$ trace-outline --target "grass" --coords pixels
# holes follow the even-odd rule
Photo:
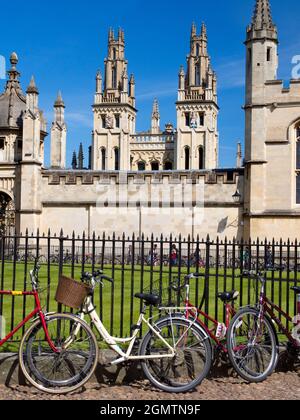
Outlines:
[[[136,323],[141,309],[141,302],[133,297],[135,293],[150,289],[150,283],[155,287],[161,280],[165,288],[169,284],[169,280],[179,275],[177,267],[171,269],[166,266],[161,274],[158,267],[146,267],[142,269],[137,265],[133,271],[131,266],[118,267],[105,266],[105,273],[114,278],[114,284],[104,283],[103,287],[98,287],[95,292],[95,302],[97,310],[110,333],[119,336],[129,336],[131,325]],[[258,294],[253,281],[242,277],[234,277],[240,272],[229,270],[221,270],[211,269],[209,278],[208,297],[208,305],[209,313],[212,317],[224,321],[224,306],[216,297],[219,292],[236,289],[240,291],[240,298],[238,305],[243,306],[256,303]],[[281,308],[293,316],[296,310],[295,294],[289,288],[299,280],[294,273],[272,273],[269,277],[267,285],[267,295]],[[1,290],[31,290],[29,271],[32,267],[29,263],[26,269],[24,263],[15,263],[5,262],[0,268]],[[24,315],[30,313],[34,306],[33,298],[13,297],[0,297],[0,314],[6,318],[6,334],[22,320]],[[59,276],[59,270],[58,265],[53,264],[49,266],[46,264],[41,266],[40,278],[41,299],[43,306],[48,312],[57,311],[58,307],[54,299]],[[191,282],[191,296],[190,300],[198,306],[201,300],[205,285],[204,277]],[[81,275],[81,266],[72,267],[65,264],[63,268],[63,274],[79,280]],[[5,345],[4,350],[9,351],[15,348],[15,344],[10,343]],[[156,309],[149,309],[149,316],[158,316]],[[22,329],[14,337],[15,341],[20,339],[22,335]],[[182,269],[180,274],[186,274],[186,269]],[[86,266],[84,270],[89,271],[91,267]]]

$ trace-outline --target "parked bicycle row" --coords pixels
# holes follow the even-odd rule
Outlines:
[[[135,296],[141,303],[141,312],[136,323],[132,328],[131,337],[113,337],[104,326],[93,302],[93,298],[96,287],[102,287],[105,282],[114,283],[112,279],[100,270],[83,274],[80,282],[61,276],[56,294],[56,301],[66,309],[63,313],[48,314],[43,311],[39,297],[39,265],[36,260],[34,268],[30,273],[32,288],[32,292],[10,291],[1,291],[0,295],[25,296],[33,296],[35,303],[35,308],[7,337],[0,341],[0,346],[10,339],[33,318],[39,316],[27,331],[21,341],[19,353],[20,365],[28,382],[41,391],[58,394],[71,392],[84,386],[94,373],[99,359],[99,346],[93,331],[98,332],[104,343],[115,352],[116,358],[111,361],[112,366],[139,360],[145,375],[155,387],[167,392],[180,393],[189,391],[200,385],[210,372],[214,358],[220,351],[224,357],[228,357],[237,373],[244,379],[250,382],[261,382],[273,373],[278,362],[279,350],[278,333],[284,334],[288,340],[287,353],[292,360],[299,360],[300,350],[300,287],[295,283],[292,289],[297,299],[297,312],[294,319],[269,300],[266,294],[266,276],[262,273],[244,271],[243,276],[253,279],[261,291],[257,305],[237,309],[236,305],[239,294],[237,290],[218,292],[218,298],[224,305],[226,316],[226,323],[215,320],[203,310],[207,284],[204,288],[202,302],[197,306],[190,298],[191,283],[204,274],[196,273],[173,279],[165,289],[160,281],[157,286],[153,283]],[[294,326],[290,332],[277,317],[276,311]],[[149,307],[159,309],[149,320],[146,315]],[[148,332],[140,339],[142,324],[147,326]],[[71,315],[70,308],[78,312]]]
[[[214,269],[218,268],[233,269],[240,269],[263,270],[265,266],[272,264],[281,270],[300,272],[300,259],[290,262],[287,258],[279,257],[273,258],[270,248],[266,256],[251,256],[246,250],[242,257],[227,255],[210,255],[206,263],[206,259],[205,252],[198,249],[189,256],[180,253],[175,245],[172,246],[170,254],[161,254],[156,244],[153,249],[145,252],[145,255],[133,254],[130,246],[125,255],[118,253],[114,255],[106,254],[99,254],[87,253],[83,255],[79,252],[73,253],[67,250],[61,255],[57,249],[54,253],[43,254],[39,251],[39,259],[40,263],[45,264],[45,263],[70,265],[75,264],[110,266],[133,266],[131,265],[154,267],[166,267],[170,266],[186,268],[186,267],[203,268],[208,267]],[[7,254],[4,259],[18,262],[34,262],[37,256],[36,251],[28,252],[17,251],[16,253]]]

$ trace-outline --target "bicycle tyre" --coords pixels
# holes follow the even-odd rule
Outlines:
[[[96,369],[99,357],[99,349],[97,341],[94,334],[88,324],[79,318],[70,314],[56,314],[47,316],[47,327],[56,320],[66,321],[70,321],[70,325],[76,328],[80,325],[80,331],[81,337],[86,334],[90,345],[89,354],[85,355],[84,346],[82,351],[76,349],[69,353],[65,352],[67,356],[63,358],[63,352],[56,354],[50,349],[44,338],[38,340],[39,332],[41,332],[41,337],[45,337],[43,328],[40,320],[36,321],[28,330],[23,337],[20,345],[19,354],[19,358],[20,366],[25,377],[30,384],[40,391],[52,394],[67,394],[81,388],[91,377]],[[59,380],[56,378],[57,372],[54,373],[55,380],[45,377],[38,366],[44,365],[50,366],[53,359],[53,368],[65,364],[70,372],[76,370],[76,364],[71,360],[77,355],[77,360],[88,359],[84,367],[74,373],[72,378]],[[37,342],[40,347],[44,341],[46,350],[43,352],[40,348],[35,354],[33,351],[34,342]],[[54,344],[59,343],[61,339],[52,337]],[[40,362],[42,356],[49,358]],[[60,361],[56,361],[58,357],[62,357]],[[68,334],[70,339],[70,328]]]
[[[279,352],[278,354],[277,336],[270,321],[265,317],[263,321],[266,331],[263,335],[264,339],[268,340],[265,346],[261,347],[271,347],[271,356],[267,367],[262,371],[264,372],[257,373],[250,369],[250,367],[246,367],[242,368],[242,364],[237,362],[237,360],[241,359],[238,352],[243,352],[244,346],[240,345],[241,349],[235,351],[234,349],[236,344],[234,337],[235,328],[237,329],[241,327],[242,317],[247,315],[255,320],[259,318],[260,312],[254,308],[243,308],[233,318],[230,324],[227,334],[227,345],[228,355],[231,363],[238,375],[245,380],[252,383],[259,383],[265,381],[273,372],[277,367]],[[251,345],[254,350],[252,360],[255,359],[255,363],[257,366],[258,360],[262,353],[256,353],[255,346]],[[248,343],[252,338],[249,329],[246,334],[248,338],[247,349],[251,348]]]
[[[176,316],[172,318],[172,325],[175,325],[180,328],[189,328],[201,343],[204,351],[204,360],[203,367],[195,379],[193,377],[189,383],[183,384],[165,377],[166,383],[162,383],[163,371],[162,365],[159,366],[160,370],[155,378],[154,374],[155,368],[153,367],[154,361],[150,360],[141,361],[143,371],[146,377],[156,388],[169,393],[185,393],[195,388],[203,382],[203,381],[208,375],[210,371],[212,363],[212,350],[209,338],[202,328],[197,325],[190,322],[183,317]],[[149,355],[149,346],[155,334],[150,330],[145,336],[142,341],[139,352],[139,356],[144,356]],[[155,324],[155,328],[161,331],[166,327],[170,328],[171,324],[170,316],[162,319]],[[176,357],[172,359],[165,359],[173,362],[172,370],[177,367]],[[184,354],[184,359],[186,360],[186,355]]]

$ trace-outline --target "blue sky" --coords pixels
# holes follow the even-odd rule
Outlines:
[[[95,76],[97,69],[103,70],[103,61],[107,52],[107,35],[109,27],[124,27],[126,42],[126,55],[129,62],[129,73],[135,73],[138,116],[137,130],[149,129],[152,104],[154,97],[159,98],[162,124],[170,121],[176,123],[175,105],[178,81],[177,75],[180,65],[185,63],[185,58],[189,50],[190,25],[194,20],[199,28],[203,20],[208,26],[209,48],[213,66],[218,75],[220,115],[219,120],[220,144],[220,166],[229,167],[235,164],[236,142],[244,139],[244,116],[241,108],[244,101],[244,49],[245,29],[253,13],[255,0],[220,0],[208,2],[191,0],[185,4],[178,0],[166,1],[116,0],[112,2],[91,0],[80,2],[65,0],[40,1],[32,0],[30,4],[20,0],[14,0],[13,14],[10,3],[3,4],[0,31],[0,54],[8,58],[12,50],[19,54],[19,69],[22,74],[22,84],[24,91],[33,73],[40,91],[40,105],[46,114],[49,129],[53,116],[53,105],[58,89],[62,91],[67,108],[66,113],[68,128],[68,162],[70,166],[73,149],[78,150],[80,141],[84,143],[86,158],[91,139],[93,119],[91,107],[95,88]],[[281,0],[271,0],[273,17],[279,28],[280,44],[280,64],[279,77],[287,80],[291,77],[292,57],[300,54],[299,20],[300,10],[300,0],[286,0],[284,9]],[[50,135],[46,141],[46,162],[49,162]],[[3,89],[4,81],[0,79],[0,88]]]

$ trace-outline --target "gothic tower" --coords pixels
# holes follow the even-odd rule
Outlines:
[[[67,130],[65,122],[65,105],[60,91],[54,104],[54,121],[52,125],[51,134],[51,168],[66,169],[66,142]]]
[[[105,76],[104,83],[100,72],[97,73],[96,80],[96,92],[94,106],[94,125],[93,138],[92,165],[94,170],[128,170],[130,167],[130,135],[135,133],[136,118],[135,99],[135,82],[132,74],[129,81],[127,67],[128,63],[125,58],[125,45],[124,32],[120,29],[116,38],[112,29],[109,32],[108,45],[108,55],[105,61]]]
[[[256,4],[252,21],[247,29],[245,47],[246,45],[246,93],[245,116],[246,121],[245,126],[245,150],[246,178],[250,181],[246,183],[245,194],[245,207],[247,212],[252,213],[256,213],[264,210],[265,206],[265,172],[267,160],[267,152],[266,141],[268,134],[267,121],[274,112],[272,111],[269,117],[268,116],[270,110],[266,103],[271,102],[270,89],[277,83],[278,55],[277,56],[278,38],[277,28],[273,22],[271,14],[269,0],[256,0]]]
[[[196,27],[194,23],[192,26],[190,44],[190,52],[187,58],[187,72],[185,73],[183,66],[180,70],[179,79],[178,100],[176,104],[177,114],[177,127],[178,131],[176,153],[177,169],[184,170],[215,169],[218,165],[218,136],[217,119],[219,109],[217,103],[217,79],[215,74],[212,69],[207,49],[207,33],[206,26],[202,24],[201,31],[198,36]]]

